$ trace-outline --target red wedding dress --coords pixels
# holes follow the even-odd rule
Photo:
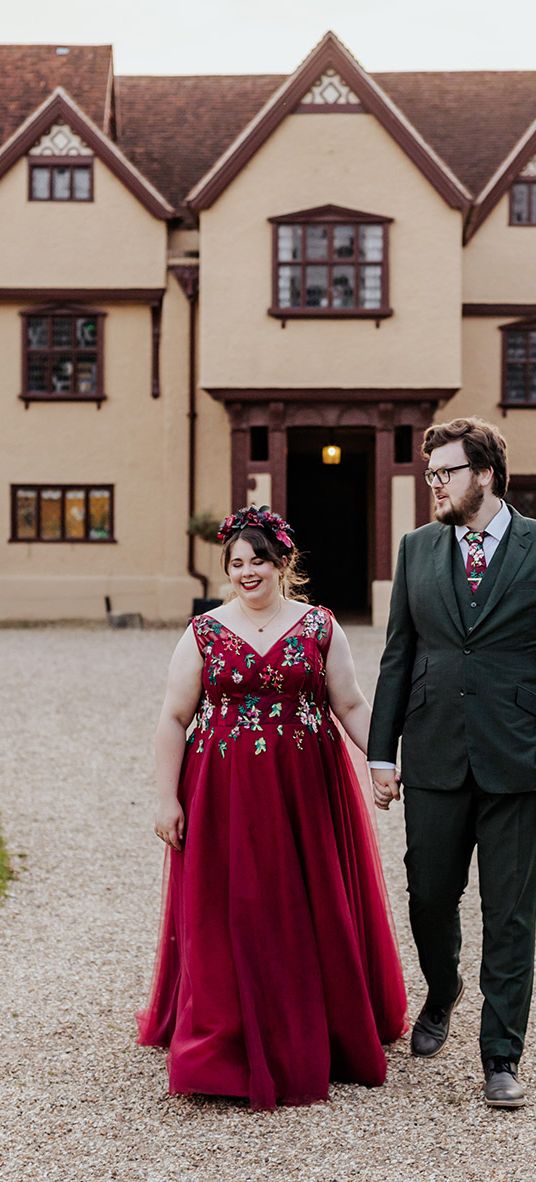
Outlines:
[[[263,656],[213,616],[194,618],[193,629],[204,660],[203,694],[183,764],[179,795],[187,819],[184,853],[167,849],[162,924],[150,999],[146,1010],[138,1016],[140,1044],[169,1047],[169,1084],[171,1093],[208,1093],[249,1098],[252,1108],[272,1108],[278,1103],[298,1105],[327,1099],[329,1079],[381,1086],[387,1071],[383,1046],[405,1032],[406,997],[399,960],[387,913],[385,889],[371,822],[348,753],[331,716],[326,696],[325,661],[332,630],[331,613],[316,606],[307,611]]]

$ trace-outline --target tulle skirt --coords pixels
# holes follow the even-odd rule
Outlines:
[[[379,1086],[387,1075],[383,1045],[397,1039],[407,1028],[405,991],[373,826],[350,757],[337,732],[334,738],[306,734],[301,747],[281,736],[260,759],[231,742],[227,759],[219,758],[217,736],[200,759],[190,746],[184,763],[180,794],[188,822],[184,851],[166,850],[161,928],[148,1008],[138,1015],[139,1043],[168,1048],[169,1085],[171,1093],[206,1093],[248,1098],[252,1108],[271,1109],[277,1104],[298,1105],[327,1099],[330,1079]]]

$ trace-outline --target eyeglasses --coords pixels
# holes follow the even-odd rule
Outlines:
[[[449,483],[450,479],[452,473],[467,468],[471,468],[471,464],[467,463],[466,464],[449,467],[440,468],[436,470],[430,469],[425,470],[424,475],[424,479],[431,488],[433,484],[434,479],[437,479],[441,485],[445,485]]]

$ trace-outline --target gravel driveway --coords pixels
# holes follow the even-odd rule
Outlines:
[[[0,912],[0,1123],[0,1169],[2,1182],[239,1182],[314,1182],[489,1182],[533,1179],[536,1159],[534,1021],[523,1063],[523,1078],[532,1084],[532,1103],[517,1112],[491,1111],[483,1105],[478,1054],[480,916],[474,880],[463,903],[465,941],[462,964],[468,987],[444,1055],[428,1064],[410,1058],[407,1038],[389,1052],[389,1077],[384,1089],[335,1086],[329,1104],[254,1115],[241,1103],[168,1096],[164,1053],[136,1047],[133,1015],[148,991],[158,919],[162,846],[152,835],[152,739],[175,635],[171,629],[113,632],[97,627],[42,627],[0,630],[0,722],[3,757],[0,779],[0,806],[4,831],[17,873]],[[420,1008],[423,989],[406,915],[401,806],[380,817],[382,848],[408,983],[411,1016]],[[381,631],[356,626],[348,628],[361,685],[371,693],[382,641]]]

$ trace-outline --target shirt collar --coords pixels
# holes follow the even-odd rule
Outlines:
[[[504,501],[501,501],[501,507],[496,514],[485,528],[485,533],[500,541],[511,522],[511,515],[507,505]],[[460,541],[464,538],[468,528],[466,524],[459,526],[455,526],[457,540]]]

